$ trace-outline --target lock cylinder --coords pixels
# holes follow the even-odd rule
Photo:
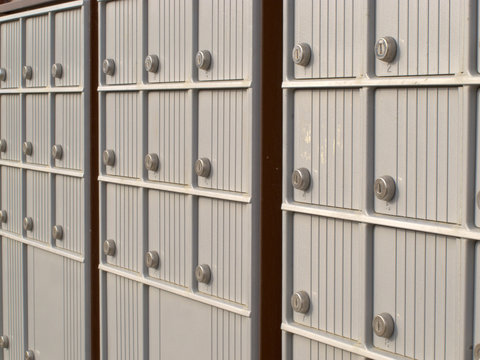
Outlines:
[[[304,291],[298,291],[291,296],[291,303],[292,309],[296,312],[305,314],[309,311],[310,305],[310,299],[308,293]]]
[[[23,229],[26,231],[31,231],[33,228],[33,219],[30,217],[25,217],[23,221]]]
[[[196,175],[202,177],[209,177],[211,170],[211,164],[208,158],[200,158],[195,161],[194,168]]]
[[[52,227],[52,237],[57,240],[61,240],[63,237],[63,230],[62,226],[58,225],[56,225]]]
[[[394,321],[391,315],[387,313],[382,313],[380,314],[375,316],[372,322],[372,326],[374,331],[377,336],[389,339],[393,334],[394,330]]]
[[[105,240],[103,244],[103,251],[106,256],[114,256],[116,252],[116,248],[115,241],[110,239],[109,240]]]
[[[0,81],[6,81],[6,70],[4,68],[0,68]]]
[[[159,264],[159,256],[158,252],[154,251],[148,251],[145,255],[145,263],[148,268],[158,268]]]
[[[60,63],[56,63],[52,65],[52,67],[51,71],[52,77],[60,79],[61,77],[62,79],[63,72],[63,68],[61,64]]]
[[[102,157],[104,165],[109,166],[113,166],[115,163],[115,154],[114,150],[108,149],[103,151]]]
[[[9,345],[9,340],[7,336],[3,335],[1,336],[0,337],[0,348],[7,349],[8,349]]]
[[[5,139],[1,139],[0,142],[0,152],[6,152],[7,148],[7,143]]]
[[[199,51],[198,51],[195,57],[195,61],[197,68],[203,70],[207,70],[210,68],[211,62],[211,53],[207,50],[201,50]]]
[[[150,55],[146,56],[144,63],[145,70],[148,72],[156,73],[158,72],[159,64],[159,59],[157,55]]]
[[[305,168],[300,168],[295,170],[292,174],[292,184],[295,189],[303,191],[307,190],[310,186],[311,179],[309,170]]]
[[[6,223],[7,221],[7,211],[5,210],[0,210],[0,222],[2,223]]]
[[[33,71],[31,66],[25,65],[22,70],[22,76],[24,80],[30,80],[32,79]]]
[[[309,45],[305,43],[299,43],[294,46],[294,47],[292,51],[292,58],[294,63],[301,66],[306,66],[309,64],[311,57],[311,49]]]
[[[195,276],[198,282],[207,284],[210,282],[211,278],[211,271],[209,266],[205,264],[201,264],[196,267],[195,272]]]
[[[53,145],[51,151],[52,158],[58,160],[62,159],[63,155],[63,149],[61,145]]]
[[[159,159],[157,155],[153,153],[152,153],[145,155],[145,161],[144,159],[145,167],[146,169],[152,171],[157,171],[159,166]]]
[[[385,36],[377,40],[375,47],[375,54],[377,58],[382,61],[387,63],[391,62],[395,59],[397,52],[397,44],[394,38],[389,36]]]
[[[113,76],[115,73],[115,61],[112,59],[104,59],[103,63],[102,64],[102,69],[105,75]]]
[[[32,155],[33,151],[33,146],[31,142],[26,141],[26,142],[23,143],[22,149],[24,154],[30,156]]]
[[[380,200],[388,201],[392,200],[394,196],[396,191],[396,187],[394,179],[390,176],[386,175],[382,176],[375,181],[374,188],[375,196]]]
[[[24,352],[26,353],[25,354],[24,359],[27,360],[34,360],[35,358],[34,352],[32,350],[28,350]]]

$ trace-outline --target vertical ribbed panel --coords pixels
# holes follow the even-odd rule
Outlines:
[[[50,76],[49,52],[50,28],[47,14],[26,19],[26,55],[25,64],[32,67],[32,80],[26,80],[26,87],[43,87],[47,86]]]
[[[334,347],[317,342],[297,335],[292,335],[292,360],[366,360],[365,358]]]
[[[65,168],[76,169],[80,170],[84,168],[85,151],[84,146],[85,141],[84,136],[84,118],[83,95],[79,94],[57,94],[55,100],[55,144],[62,145],[63,154],[61,160],[55,160],[55,166]]]
[[[106,219],[102,220],[106,223],[106,239],[100,239],[103,241],[109,239],[115,240],[116,250],[115,256],[107,256],[108,263],[135,271],[140,271],[141,266],[138,262],[138,253],[141,248],[141,243],[143,236],[142,226],[141,195],[140,191],[134,187],[129,187],[111,184],[106,184]]]
[[[64,248],[77,253],[83,254],[85,245],[85,202],[84,183],[84,179],[55,175],[56,202],[55,215],[56,213],[55,225],[61,225],[63,229],[63,240],[56,240],[56,246],[60,248]]]
[[[1,224],[1,228],[14,233],[21,234],[22,232],[22,184],[21,171],[22,170],[10,167],[1,167],[1,209],[7,211],[7,222]]]
[[[227,90],[223,91],[200,91],[199,96],[198,133],[198,158],[207,157],[211,163],[210,177],[198,177],[198,186],[237,192],[249,192],[251,188],[250,182],[251,162],[249,158],[252,134],[248,132],[249,126],[249,103],[246,92],[242,90]]]
[[[251,0],[201,0],[198,6],[198,46],[199,50],[208,50],[212,57],[210,69],[207,71],[200,69],[198,75],[200,80],[224,80],[250,78],[252,74],[248,73],[250,69],[250,63],[252,60],[248,55],[252,45],[251,36],[252,27],[250,22],[252,9]]]
[[[460,61],[463,57],[460,44],[460,40],[464,30],[460,15],[463,12],[459,2],[440,0],[417,0],[413,1],[395,0],[376,1],[376,39],[386,36],[391,36],[397,41],[397,55],[394,62],[388,63],[376,60],[376,71],[379,75],[388,76],[454,74],[460,70]]]
[[[311,303],[311,311],[306,315],[294,313],[294,321],[306,326],[318,329],[347,338],[358,339],[361,326],[358,305],[355,301],[362,293],[357,285],[360,281],[362,259],[355,256],[359,251],[363,239],[360,238],[358,224],[345,221],[299,214],[295,214],[293,219],[294,227],[293,254],[293,292],[306,291],[309,295]]]
[[[191,137],[191,110],[187,108],[192,104],[187,103],[187,93],[182,91],[166,91],[164,92],[150,92],[148,98],[148,153],[154,153],[158,155],[159,159],[159,167],[157,172],[149,171],[148,176],[150,180],[155,180],[164,182],[185,184],[187,182],[186,173],[192,173],[186,170],[187,167],[193,167],[190,161]]]
[[[0,25],[0,66],[6,70],[6,81],[0,83],[2,88],[6,88],[19,87],[21,82],[21,50],[20,25],[20,21],[14,21],[10,22],[7,22]]]
[[[151,82],[173,82],[184,81],[190,74],[192,66],[192,33],[191,29],[192,25],[192,2],[187,0],[148,0],[148,54],[157,55],[159,59],[159,69],[157,73],[148,72],[148,80]]]
[[[5,153],[1,153],[1,158],[3,159],[19,161],[21,158],[22,145],[21,128],[21,107],[20,96],[16,95],[2,95],[0,98],[0,118],[1,122],[0,133],[1,138],[6,140],[7,144],[7,148]]]
[[[142,284],[107,273],[106,276],[106,285],[107,289],[106,300],[106,330],[107,342],[106,346],[108,354],[106,360],[122,360],[143,359],[143,320]]]
[[[199,198],[198,203],[198,263],[210,265],[213,280],[208,284],[199,284],[199,290],[220,298],[248,305],[248,289],[250,289],[250,267],[251,231],[247,206],[244,204],[205,198]]]
[[[50,216],[51,196],[49,174],[40,172],[30,171],[26,171],[26,216],[33,218],[33,227],[32,231],[27,231],[27,237],[44,242],[49,242],[51,238],[51,223]]]
[[[141,129],[139,126],[139,119],[141,119],[141,107],[138,103],[139,96],[137,93],[121,92],[115,93],[107,93],[106,98],[106,148],[111,149],[115,151],[115,163],[113,167],[107,165],[106,170],[107,174],[112,175],[130,177],[140,177],[140,171],[143,167],[143,159],[141,153]],[[107,4],[113,4],[119,1],[107,2]],[[126,1],[120,0],[121,3]]]
[[[105,45],[106,57],[115,60],[115,74],[112,76],[106,76],[106,84],[123,84],[136,83],[139,70],[143,68],[143,62],[140,57],[142,53],[142,25],[141,0],[115,0],[106,3],[106,34]]]
[[[458,90],[454,88],[428,88],[422,89],[410,88],[408,89],[384,89],[376,91],[375,128],[375,178],[388,175],[395,179],[397,189],[394,199],[388,203],[375,198],[375,211],[382,213],[436,221],[456,223],[460,221],[460,198],[461,150],[462,138]]]
[[[395,320],[396,329],[394,337],[388,340],[374,336],[374,345],[379,348],[415,359],[453,359],[458,358],[460,344],[457,329],[462,304],[465,300],[460,293],[460,288],[466,274],[462,274],[461,264],[465,262],[461,255],[460,240],[444,236],[380,227],[375,227],[374,232],[374,314],[388,312]]]
[[[23,285],[23,265],[22,244],[4,237],[0,239],[2,246],[2,299],[3,307],[2,311],[3,321],[3,327],[2,334],[8,335],[9,341],[9,349],[3,351],[3,360],[15,360],[23,358],[24,346],[24,311],[23,304],[24,300]]]
[[[149,274],[154,277],[181,285],[186,285],[186,280],[191,277],[187,273],[191,272],[191,257],[192,231],[191,227],[192,203],[185,195],[158,191],[150,190],[148,194],[148,250],[153,250],[158,252],[160,260],[158,269],[150,269]]]
[[[84,49],[83,38],[82,15],[82,9],[78,9],[61,12],[55,14],[55,50],[54,63],[60,63],[62,66],[62,75],[61,79],[55,78],[55,86],[72,86],[82,84],[83,66],[83,53]]]
[[[358,90],[340,90],[320,90],[296,91],[294,97],[295,104],[294,117],[294,169],[303,168],[308,169],[311,175],[310,188],[306,191],[294,190],[294,201],[353,209],[359,209],[362,193],[360,177],[362,166],[362,139],[359,135],[364,127],[359,94]]]
[[[63,319],[63,328],[64,336],[63,340],[64,348],[64,352],[63,359],[76,360],[80,360],[85,359],[85,284],[85,265],[81,263],[64,258],[63,261],[63,302],[64,306]]]
[[[48,95],[40,94],[32,94],[30,95],[26,95],[26,141],[32,142],[33,151],[31,156],[26,156],[26,162],[45,165],[49,163],[51,151],[50,146],[50,110],[48,98]]]
[[[355,77],[360,71],[363,50],[361,47],[363,34],[362,19],[364,8],[364,2],[357,0],[294,0],[294,29],[295,33],[294,38],[295,43],[307,43],[311,49],[311,58],[308,66],[294,66],[295,78],[318,78]],[[290,58],[292,49],[287,49]]]
[[[251,319],[216,308],[212,307],[211,312],[212,335],[211,338],[212,355],[211,360],[221,360],[225,359],[234,360],[246,360],[251,359],[251,335],[250,331],[251,327],[249,323]]]

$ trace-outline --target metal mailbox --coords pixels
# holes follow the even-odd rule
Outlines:
[[[25,58],[22,69],[22,77],[26,87],[45,87],[48,85],[50,78],[49,53],[47,49],[51,48],[50,39],[51,26],[47,15],[39,15],[41,16],[30,17],[25,20]]]
[[[9,22],[5,22],[0,25],[0,79],[2,76],[4,80],[0,80],[0,88],[15,88],[20,86],[22,69],[21,54],[21,48],[17,45],[21,43],[21,37],[20,32],[21,26],[19,20],[14,20]]]
[[[2,145],[0,158],[2,159],[14,161],[20,161],[22,154],[21,129],[20,125],[21,123],[21,97],[18,95],[12,94],[14,95],[4,95],[0,96],[0,131],[2,135],[2,139],[0,139],[1,147]]]

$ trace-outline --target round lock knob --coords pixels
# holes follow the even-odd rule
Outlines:
[[[116,249],[115,241],[113,240],[105,240],[103,244],[103,251],[105,255],[110,256],[111,256],[115,255]]]
[[[372,326],[374,331],[376,335],[380,337],[389,338],[393,335],[394,329],[394,321],[391,315],[387,313],[382,313],[380,314],[375,316],[372,322]]]
[[[302,66],[306,66],[309,64],[311,57],[311,49],[309,45],[305,43],[300,43],[296,44],[292,51],[292,58],[295,64]]]
[[[114,150],[104,150],[103,155],[103,161],[104,165],[109,166],[113,166],[115,163],[115,154]]]
[[[31,66],[29,66],[25,65],[22,70],[22,76],[24,80],[31,80],[32,78],[33,71]]]
[[[208,158],[201,158],[196,160],[194,166],[195,172],[198,176],[203,177],[207,177],[210,175],[211,169],[211,164]]]
[[[58,160],[62,159],[63,153],[63,149],[61,145],[53,145],[51,151],[52,158]]]
[[[7,349],[9,346],[9,340],[7,336],[3,335],[1,336],[0,337],[0,348]]]
[[[63,230],[62,226],[58,225],[56,225],[52,227],[52,236],[54,239],[61,240],[63,237]]]
[[[5,139],[1,139],[0,142],[0,152],[6,152],[7,148],[7,143]]]
[[[207,50],[201,50],[197,52],[195,59],[196,64],[197,68],[204,70],[208,70],[210,68],[211,62],[211,53]]]
[[[478,344],[476,344],[474,348],[474,359],[476,360],[480,360],[480,343]]]
[[[393,178],[390,176],[386,175],[379,178],[375,181],[374,188],[375,194],[378,199],[386,201],[390,201],[394,197],[396,190],[395,182]]]
[[[0,222],[2,223],[6,223],[7,221],[7,211],[5,210],[0,210]]]
[[[33,219],[30,217],[25,217],[23,221],[23,227],[25,231],[31,231],[33,228]]]
[[[6,81],[6,70],[4,68],[0,68],[0,81]]]
[[[34,360],[35,358],[34,352],[32,350],[28,350],[26,351],[25,352],[25,360]]]
[[[153,153],[145,155],[145,161],[144,159],[146,169],[152,171],[157,171],[158,169],[159,163],[159,159],[157,155]]]
[[[292,184],[295,189],[304,191],[308,189],[310,185],[310,172],[305,168],[299,168],[292,173]]]
[[[61,64],[60,63],[56,63],[52,65],[51,74],[52,72],[52,77],[57,78],[61,78],[63,74],[63,68]]]
[[[308,311],[310,307],[310,301],[308,293],[304,291],[299,291],[295,293],[294,293],[291,298],[291,303],[292,309],[296,312],[306,314]]]
[[[33,146],[31,142],[24,142],[22,147],[23,151],[24,154],[29,156],[32,155],[33,151]]]
[[[150,55],[146,56],[144,63],[145,70],[148,72],[156,73],[158,71],[159,65],[159,59],[157,55]]]
[[[395,39],[391,37],[388,36],[378,39],[375,45],[375,54],[377,58],[382,61],[387,63],[391,62],[395,59],[397,51],[397,45]]]
[[[195,275],[196,279],[198,282],[207,284],[210,282],[211,278],[211,271],[209,266],[205,264],[197,265],[197,266],[195,270]]]
[[[112,59],[106,59],[103,61],[102,68],[104,74],[111,76],[113,76],[115,72],[115,61]]]
[[[145,255],[145,263],[148,268],[157,268],[159,264],[159,257],[158,252],[154,251],[148,251]]]

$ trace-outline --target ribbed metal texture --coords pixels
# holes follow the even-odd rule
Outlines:
[[[206,50],[210,52],[212,57],[211,65],[209,71],[199,70],[198,74],[199,80],[224,80],[241,79],[252,76],[249,72],[251,59],[248,55],[252,45],[251,32],[251,17],[252,7],[249,0],[204,0],[199,2],[198,9],[198,46],[199,50]]]
[[[249,350],[251,349],[249,324],[247,319],[238,315],[230,313],[224,310],[216,308],[212,308],[211,312],[212,334],[212,340],[211,344],[212,350],[212,360],[232,359],[233,360],[250,360],[252,355]]]
[[[2,23],[0,26],[0,66],[6,70],[6,81],[0,83],[1,88],[12,88],[19,87],[21,82],[21,47],[17,45],[21,43],[20,26],[20,21],[12,21],[10,22]]]
[[[191,262],[189,256],[192,250],[192,201],[184,195],[160,191],[150,190],[148,193],[148,251],[157,251],[159,255],[159,265],[157,269],[149,269],[149,275],[170,282],[185,286],[187,279],[191,278]]]
[[[49,164],[51,155],[50,142],[50,108],[47,94],[30,94],[26,96],[26,136],[25,140],[32,143],[33,150],[32,155],[26,155],[26,162],[44,165]]]
[[[147,153],[152,153],[157,154],[159,161],[159,166],[157,171],[148,171],[148,179],[158,181],[172,183],[185,184],[190,182],[189,177],[186,175],[191,173],[192,112],[190,98],[185,91],[163,91],[161,92],[150,92],[148,96],[148,142]]]
[[[49,175],[46,173],[31,171],[26,171],[26,216],[32,218],[33,222],[33,229],[26,232],[28,238],[44,242],[49,242],[51,238],[51,215],[50,217],[51,199],[50,182]]]
[[[62,226],[63,232],[63,238],[56,241],[56,246],[76,253],[83,254],[85,247],[85,202],[86,195],[84,192],[84,180],[80,178],[76,178],[57,175],[55,177],[56,204],[55,209],[55,219],[54,224]]]
[[[358,355],[350,353],[346,351],[321,343],[299,336],[293,334],[292,347],[292,353],[293,351],[292,360],[303,360],[307,359],[314,360],[367,360],[367,359]]]
[[[117,266],[139,272],[143,264],[139,262],[138,254],[140,250],[139,241],[143,236],[143,227],[141,200],[141,194],[137,188],[111,184],[106,184],[106,217],[105,221],[106,231],[106,238],[101,241],[111,239],[115,241],[116,249],[116,254],[112,257],[107,257],[107,262]]]
[[[249,157],[251,150],[249,146],[252,138],[248,120],[250,115],[244,110],[250,106],[246,91],[240,90],[221,90],[219,91],[201,91],[198,96],[199,100],[198,121],[198,158],[208,158],[211,163],[211,172],[209,177],[198,177],[198,186],[235,192],[249,192],[250,186],[248,180],[252,165]]]
[[[360,55],[361,23],[360,15],[365,7],[363,1],[339,0],[295,0],[294,10],[295,14],[294,23],[295,33],[294,37],[295,43],[305,43],[310,46],[312,55],[308,66],[295,66],[295,78],[319,78],[352,77],[358,75],[361,64],[358,60]],[[291,52],[294,49],[287,49]]]
[[[55,96],[55,136],[54,143],[62,146],[62,158],[55,161],[55,167],[74,169],[80,170],[84,169],[85,160],[84,157],[85,144],[84,133],[84,106],[82,94],[59,94]]]
[[[9,339],[9,349],[3,352],[3,360],[15,360],[23,358],[24,344],[24,314],[23,303],[24,299],[23,282],[23,269],[24,263],[23,259],[22,244],[4,237],[0,239],[2,247],[2,301],[3,307],[2,311],[3,317],[3,334],[7,335]]]
[[[47,15],[43,15],[26,19],[25,24],[26,37],[25,48],[26,50],[25,65],[32,67],[32,76],[31,80],[25,80],[26,87],[46,87],[50,79],[49,48],[50,30],[49,19]]]
[[[1,210],[7,210],[7,222],[1,224],[1,228],[10,232],[18,234],[22,234],[22,177],[21,170],[19,169],[8,167],[1,167]]]
[[[397,193],[391,203],[375,199],[375,210],[380,213],[445,222],[458,223],[460,219],[459,209],[460,193],[461,146],[462,140],[461,124],[458,118],[459,108],[459,95],[457,88],[411,88],[409,89],[384,89],[376,91],[375,126],[375,178],[386,175],[392,176],[396,182]]]
[[[208,294],[224,299],[248,305],[248,292],[250,280],[249,254],[251,249],[251,245],[247,237],[249,233],[248,222],[249,211],[246,205],[215,199],[199,198],[198,203],[198,264],[207,264],[211,268],[212,279],[210,284],[199,284],[199,290]]]
[[[22,153],[21,123],[21,100],[19,95],[2,95],[0,98],[0,135],[2,139],[6,140],[7,144],[7,148],[5,153],[1,153],[1,159],[20,161]]]
[[[58,63],[62,65],[62,78],[55,78],[55,86],[73,86],[82,84],[84,63],[83,54],[83,48],[82,13],[81,9],[68,10],[70,11],[59,12],[55,14],[55,53],[53,63]]]
[[[360,110],[359,90],[341,90],[330,90],[296,91],[294,97],[295,106],[294,121],[294,169],[305,168],[311,173],[310,187],[307,191],[299,190],[294,190],[294,201],[353,209],[359,209],[361,198],[361,182],[356,178],[362,166],[362,138],[358,135],[361,130],[362,122],[362,114]]]
[[[115,163],[114,167],[106,166],[106,173],[110,175],[129,177],[139,177],[143,168],[143,160],[141,152],[141,144],[142,134],[137,120],[141,117],[141,106],[138,104],[139,94],[130,92],[120,92],[118,93],[108,93],[106,96],[106,106],[108,110],[106,114],[106,149],[111,149],[115,151]]]

